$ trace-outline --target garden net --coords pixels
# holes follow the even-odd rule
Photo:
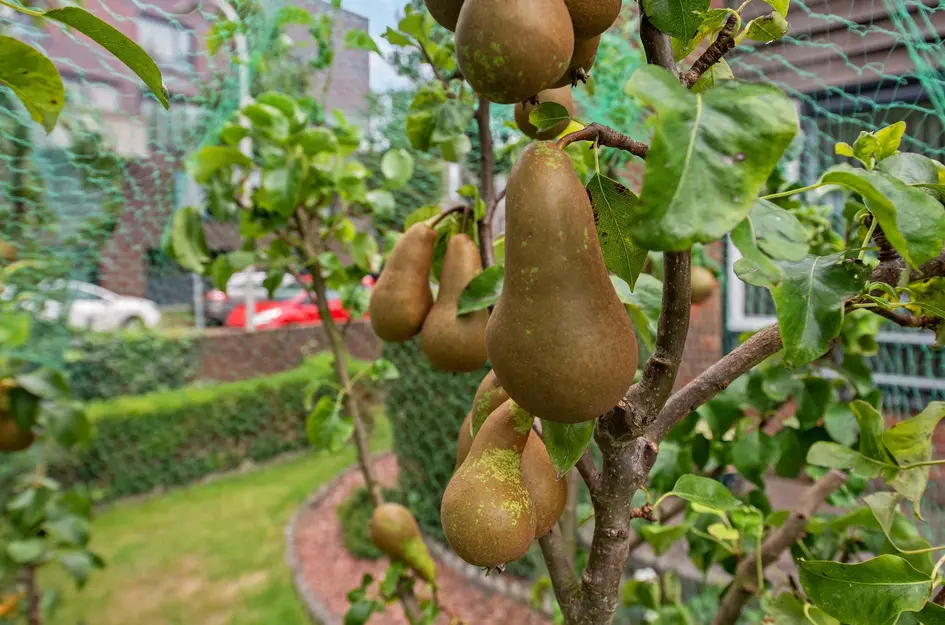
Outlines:
[[[53,276],[96,283],[119,293],[153,300],[165,309],[160,341],[175,341],[200,325],[201,294],[209,285],[182,270],[161,252],[161,237],[172,214],[181,207],[201,204],[201,192],[186,172],[187,156],[212,138],[240,105],[241,80],[248,80],[253,93],[268,88],[274,67],[289,85],[305,73],[305,47],[281,57],[274,52],[284,47],[283,6],[324,12],[329,6],[316,0],[234,4],[247,45],[245,64],[236,57],[231,39],[212,44],[223,19],[215,2],[123,1],[86,0],[85,6],[139,41],[159,62],[172,97],[166,112],[135,78],[93,42],[55,27],[40,26],[11,11],[0,10],[0,31],[29,42],[52,57],[65,79],[69,99],[58,129],[47,137],[9,93],[0,88],[0,237],[15,240],[25,256],[46,260]],[[777,43],[747,46],[729,60],[737,77],[775,83],[794,98],[802,119],[803,141],[788,169],[798,181],[807,182],[836,161],[833,144],[903,119],[909,125],[903,149],[942,159],[945,155],[945,46],[945,5],[939,0],[794,0],[789,14],[790,34]],[[436,533],[439,498],[453,468],[455,436],[480,376],[451,376],[430,370],[413,344],[386,349],[403,374],[387,401],[389,416],[397,423],[395,445],[402,462],[402,485],[415,494],[412,504],[425,530]],[[179,352],[198,361],[181,367],[156,367],[160,375],[124,385],[107,384],[137,393],[214,380],[269,374],[296,366],[311,336],[291,332],[285,337],[228,337]],[[945,355],[932,349],[927,338],[892,330],[880,336],[879,353],[869,362],[886,392],[887,411],[897,417],[910,414],[930,400],[945,398]],[[641,139],[646,135],[646,115],[621,93],[624,81],[643,60],[636,44],[627,42],[635,24],[632,14],[621,33],[606,36],[593,95],[579,95],[583,119],[607,123]],[[82,355],[104,339],[85,340],[77,350],[74,334],[60,327],[47,329],[39,357],[75,373],[86,398],[106,399],[116,391],[90,388],[94,358]],[[726,337],[729,348],[739,333],[766,324],[775,311],[766,292],[748,287],[733,291],[729,280],[724,313],[713,332]],[[326,102],[365,120],[368,51],[343,51],[347,81],[334,77]],[[402,212],[441,191],[435,162],[420,183],[409,186],[397,199]],[[204,227],[212,251],[235,249],[240,243],[235,229],[206,219]],[[108,362],[127,357],[132,367],[149,368],[154,347],[122,342]],[[927,499],[932,520],[945,499],[945,487],[934,485]],[[385,144],[408,145],[401,125],[384,127]],[[367,26],[359,17],[342,12],[336,40],[345,28]],[[755,0],[745,11],[746,20],[771,10],[762,0]],[[326,77],[312,76],[311,90],[319,94]],[[407,97],[393,96],[402,116]],[[232,363],[252,363],[233,374]]]

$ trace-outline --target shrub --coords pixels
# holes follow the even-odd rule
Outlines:
[[[88,414],[95,430],[92,441],[76,460],[64,463],[54,469],[65,482],[84,481],[103,490],[106,498],[111,499],[149,491],[156,488],[187,484],[212,473],[234,469],[246,461],[260,462],[286,452],[302,449],[308,446],[305,428],[307,397],[312,382],[332,376],[330,359],[314,358],[299,368],[278,374],[231,383],[187,388],[88,404]],[[328,389],[323,386],[314,395],[313,401]],[[353,371],[363,364],[352,363]]]
[[[199,364],[199,350],[194,336],[189,334],[170,335],[154,332],[136,332],[102,333],[83,332],[75,334],[71,341],[67,366],[73,394],[78,400],[89,401],[128,395],[137,395],[181,388],[194,381]]]

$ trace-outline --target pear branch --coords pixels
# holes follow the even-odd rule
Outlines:
[[[639,433],[657,417],[672,392],[683,355],[689,328],[691,300],[691,256],[688,251],[665,253],[665,276],[662,305],[654,351],[645,364],[640,381],[631,388],[615,410],[622,415],[631,433]]]
[[[581,584],[569,562],[567,545],[559,528],[555,525],[548,534],[539,538],[539,544],[551,578],[554,592],[562,611],[567,617],[567,622],[572,622],[576,616],[576,610],[581,591]]]
[[[737,14],[732,13],[716,39],[693,64],[691,68],[680,77],[681,81],[687,88],[691,88],[705,72],[718,62],[737,45],[734,36],[734,31],[740,20]]]
[[[635,140],[609,127],[595,122],[579,130],[564,136],[557,143],[558,149],[563,149],[572,143],[579,141],[593,141],[602,146],[614,148],[629,152],[641,158],[645,158],[650,147],[646,144]]]
[[[589,449],[587,449],[577,463],[576,467],[587,487],[593,499],[599,489],[599,485],[601,477]]]
[[[847,474],[836,470],[831,470],[802,494],[800,501],[783,525],[762,542],[760,550],[761,569],[765,568],[775,562],[785,550],[800,538],[809,520],[823,502],[846,482]],[[733,582],[723,597],[719,611],[711,625],[734,625],[743,609],[754,593],[759,591],[758,553],[753,553],[743,558],[738,564]]]
[[[495,157],[493,150],[494,143],[490,125],[491,120],[490,103],[486,98],[480,97],[475,116],[477,122],[480,147],[480,196],[487,208],[486,217],[478,222],[478,228],[482,265],[485,270],[495,264],[493,245],[493,218],[496,206],[499,202],[496,196],[494,175]]]

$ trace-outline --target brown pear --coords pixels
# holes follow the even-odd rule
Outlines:
[[[621,7],[621,0],[564,0],[572,19],[575,37],[579,39],[589,39],[600,35],[611,27],[619,15]]]
[[[1,239],[0,240],[0,260],[5,260],[10,262],[14,262],[17,258],[17,250],[13,246]]]
[[[570,86],[576,81],[577,77],[576,73],[580,68],[585,74],[589,74],[594,65],[599,48],[601,37],[599,36],[589,39],[576,40],[571,62],[567,71],[555,85],[555,87],[559,87]]]
[[[483,367],[486,361],[485,330],[489,315],[487,310],[476,311],[462,316],[457,315],[459,299],[464,289],[482,270],[478,247],[467,234],[457,234],[450,239],[444,259],[441,273],[439,290],[436,301],[426,317],[420,336],[421,348],[433,366],[443,371],[456,372],[471,372]]]
[[[465,0],[457,24],[455,41],[458,63],[463,75],[476,92],[492,102],[510,104],[527,100],[557,82],[566,71],[571,61],[574,47],[574,33],[568,9],[562,0]]]
[[[452,32],[456,30],[457,23],[464,0],[424,0],[427,8],[437,23]]]
[[[594,419],[615,406],[632,384],[637,365],[637,348],[632,324],[610,281],[598,241],[593,212],[586,190],[573,170],[569,156],[553,144],[536,142],[525,148],[509,175],[506,200],[506,259],[504,288],[487,327],[487,350],[499,382],[514,401],[525,410],[544,419],[564,423],[576,423]]]
[[[420,331],[433,302],[429,281],[437,233],[425,223],[417,223],[407,230],[394,247],[372,293],[369,308],[369,316],[372,327],[377,336],[386,342],[403,342],[410,339]]]
[[[529,115],[537,106],[530,101],[516,103],[514,111],[514,115],[517,126],[525,135],[531,138],[544,141],[554,139],[568,127],[569,120],[565,119],[548,129],[540,130],[530,122]],[[575,107],[570,84],[561,88],[545,90],[538,94],[537,99],[539,103],[554,102],[563,106],[567,109],[568,113],[573,115]]]
[[[691,304],[700,304],[708,300],[712,295],[716,288],[717,284],[714,274],[708,269],[697,265],[692,267],[691,274]]]
[[[393,559],[402,562],[412,569],[423,579],[432,584],[435,583],[436,575],[435,564],[423,540],[418,524],[410,511],[404,506],[394,503],[384,503],[376,508],[371,519],[371,536],[374,543],[384,554]]]
[[[559,479],[551,461],[547,448],[539,435],[533,431],[530,435],[523,453],[521,466],[527,488],[536,512],[536,537],[542,537],[548,533],[561,516],[567,503],[568,488],[566,478]]]
[[[446,488],[441,505],[441,516],[444,532],[450,545],[461,558],[473,565],[493,568],[517,559],[524,555],[535,536],[536,512],[528,491],[522,469],[522,456],[531,431],[533,418],[509,399],[490,415],[476,437],[466,460],[455,473]]]
[[[498,383],[494,372],[490,370],[481,382],[475,395],[472,407],[461,425],[457,441],[457,458],[454,470],[458,469],[468,454],[473,438],[490,414],[509,398],[507,394]]]
[[[3,380],[0,384],[0,452],[18,452],[29,448],[35,440],[35,436],[31,429],[22,429],[12,417],[11,413],[9,393],[15,386],[11,381]]]

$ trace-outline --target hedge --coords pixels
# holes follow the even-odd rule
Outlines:
[[[95,431],[90,446],[75,459],[54,468],[55,473],[66,482],[84,481],[104,491],[106,500],[150,491],[156,488],[187,484],[212,473],[234,469],[246,461],[260,462],[286,452],[302,449],[308,446],[305,430],[306,398],[311,381],[331,376],[331,360],[315,357],[300,368],[274,375],[225,384],[198,386],[88,404],[88,415]]]
[[[83,401],[106,399],[127,395],[137,395],[181,388],[194,381],[200,362],[199,345],[191,333],[171,335],[151,331],[106,333],[79,332],[72,337],[66,365],[69,375],[73,396]]]

